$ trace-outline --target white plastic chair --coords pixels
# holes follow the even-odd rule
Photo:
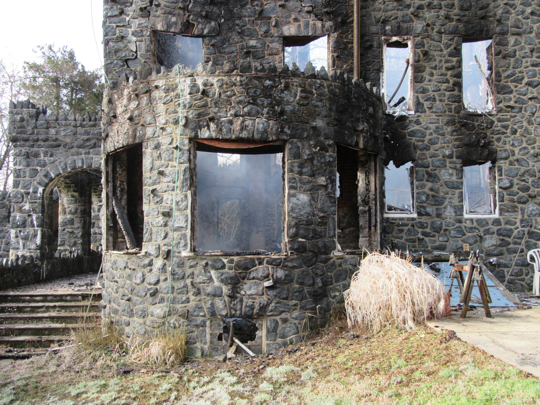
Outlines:
[[[534,268],[533,287],[533,295],[540,295],[540,249],[535,249],[528,252],[527,258],[529,263],[533,264]]]

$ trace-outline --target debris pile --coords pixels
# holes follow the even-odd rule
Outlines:
[[[384,255],[377,253],[372,253],[363,259],[358,271],[353,275],[350,288],[345,294],[345,303],[349,328],[355,325],[365,327],[374,333],[387,326],[396,326],[400,328],[414,328],[416,324],[433,317],[438,318],[442,316],[444,304],[443,296],[444,288],[441,282],[426,270],[418,267],[394,254]]]

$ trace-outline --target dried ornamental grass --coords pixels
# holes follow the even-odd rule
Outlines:
[[[350,289],[345,292],[345,303],[349,328],[355,325],[363,326],[375,333],[387,326],[395,326],[409,329],[431,317],[441,318],[444,305],[443,296],[444,288],[441,282],[431,274],[394,254],[384,255],[377,253],[372,253],[363,259],[358,271],[354,274],[351,283]]]
[[[137,340],[130,342],[130,356],[133,361],[140,363],[156,365],[164,365],[168,367],[180,365],[184,362],[185,358],[186,342],[186,334],[182,328],[180,331],[170,332],[169,333],[161,332],[156,333],[152,338],[146,341]]]

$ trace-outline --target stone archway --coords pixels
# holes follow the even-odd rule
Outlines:
[[[43,193],[43,225],[41,245],[42,255],[44,259],[68,258],[101,254],[101,221],[99,216],[101,207],[101,171],[84,169],[66,172],[57,177],[46,186]]]

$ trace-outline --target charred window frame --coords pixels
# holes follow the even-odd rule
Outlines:
[[[107,175],[106,179],[107,183],[107,250],[120,251],[138,249],[142,248],[144,227],[143,194],[143,172],[142,165],[143,161],[142,144],[137,144],[112,153],[108,155],[106,161]]]
[[[198,63],[203,63],[203,48],[202,43],[203,39],[199,37],[190,36],[193,26],[184,34],[177,34],[155,31],[153,33],[153,51],[154,63],[158,66],[163,66],[168,69],[172,69],[178,64],[186,66],[189,70],[194,70]]]
[[[336,143],[337,173],[337,186],[336,190],[337,202],[337,241],[342,251],[355,251],[366,248],[370,250],[379,248],[379,208],[377,162],[377,156],[360,149]]]
[[[498,217],[497,191],[497,178],[496,167],[490,162],[483,163],[471,162],[464,162],[463,166],[463,192],[464,216],[469,217],[487,216]]]
[[[192,202],[194,231],[192,235],[194,252],[221,252],[225,254],[252,253],[263,254],[278,253],[282,251],[283,233],[283,144],[253,143],[210,141],[201,140],[193,143],[195,186],[196,192]]]
[[[357,150],[336,144],[337,160],[337,239],[340,246],[343,251],[359,249],[360,229],[360,223],[358,201],[359,151]]]
[[[413,41],[409,38],[403,38],[393,37],[384,39],[383,48],[383,61],[382,84],[384,99],[387,113],[396,115],[405,114],[410,114],[414,112],[413,79]]]
[[[416,191],[415,170],[415,166],[414,162],[402,162],[392,161],[385,168],[385,217],[400,216],[416,216],[416,206],[415,197]]]
[[[328,72],[328,36],[322,37],[283,37],[284,53],[284,63],[290,67],[292,67],[293,62],[297,64],[301,71],[304,71],[306,65],[309,60],[316,70],[323,66]]]
[[[493,48],[493,41],[490,39],[463,39],[462,44],[462,93],[464,106],[467,111],[480,114],[485,113],[494,113],[496,109],[495,104],[493,80],[494,55]]]

